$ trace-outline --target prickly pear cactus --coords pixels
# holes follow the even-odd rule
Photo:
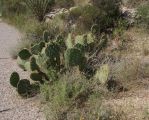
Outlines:
[[[79,49],[73,48],[71,49],[67,49],[65,55],[65,61],[66,67],[70,67],[73,66],[71,67],[76,66],[81,66],[81,63],[82,65],[84,61],[84,57],[82,53]]]
[[[69,33],[67,39],[66,40],[66,44],[67,48],[73,48],[73,44],[72,35],[73,34]]]
[[[31,54],[28,49],[25,48],[19,52],[18,56],[23,60],[28,60],[31,56]]]
[[[30,81],[26,79],[21,79],[23,80],[20,80],[17,86],[17,90],[20,95],[27,95],[29,93],[30,85]]]
[[[31,66],[30,61],[27,61],[24,66],[26,71],[31,71],[31,67],[29,66]]]
[[[13,72],[10,77],[10,83],[13,87],[17,87],[18,83],[20,79],[19,74],[17,72]]]
[[[50,43],[45,50],[45,53],[49,59],[48,59],[47,63],[49,63],[47,64],[53,67],[56,67],[60,65],[60,51],[59,46],[55,43]]]
[[[49,32],[48,31],[44,31],[43,34],[43,40],[46,42],[50,41],[49,40]]]
[[[40,44],[35,44],[35,45],[31,47],[31,50],[32,54],[37,55],[40,53],[41,53],[42,49],[45,47],[45,43],[43,42],[38,43]]]
[[[77,35],[75,38],[75,44],[78,44],[85,45],[85,35]]]
[[[110,72],[110,68],[109,68],[108,64],[104,64],[106,65],[102,65],[99,70],[98,69],[95,75],[95,79],[99,81],[100,83],[101,84],[105,84],[108,80],[109,74]]]
[[[32,74],[31,72],[30,78],[34,81],[40,81],[38,82],[43,83],[43,78],[42,74],[34,72]]]
[[[30,61],[30,65],[31,71],[39,70],[39,66],[37,65],[35,57],[32,57]]]

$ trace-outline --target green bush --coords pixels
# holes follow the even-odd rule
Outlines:
[[[102,31],[106,31],[107,28],[113,28],[118,20],[119,20],[120,16],[120,6],[121,0],[91,0],[91,4],[88,3],[83,6],[77,6],[70,9],[70,16],[69,14],[70,19],[74,21],[76,23],[75,32],[79,33],[80,34],[85,33],[83,32],[90,31],[92,27],[92,26],[96,24],[97,28],[96,26],[97,31],[102,32]]]
[[[141,5],[138,9],[138,14],[140,17],[138,20],[138,24],[144,25],[142,26],[145,27],[149,27],[149,4],[145,4],[147,5]]]
[[[73,20],[76,24],[75,30],[73,30],[77,33],[82,34],[86,31],[90,31],[91,26],[96,22],[96,18],[100,15],[100,10],[95,6],[88,4],[87,5],[74,7],[70,9],[70,12],[69,19]]]
[[[89,85],[87,80],[82,76],[81,75],[74,72],[70,72],[65,75],[61,76],[60,77],[58,80],[51,85],[45,84],[41,86],[41,93],[42,99],[45,103],[46,102],[45,112],[47,120],[63,120],[67,118],[68,117],[64,115],[70,114],[67,112],[71,112],[74,109],[75,109],[76,105],[78,104],[79,107],[79,98],[81,102],[81,94],[81,93],[85,93],[87,99],[89,95],[84,92],[87,91]],[[89,94],[91,93],[89,92],[88,92]],[[85,100],[86,101],[82,101],[83,102],[87,101]],[[76,98],[76,102],[75,100]],[[78,102],[77,100],[78,98]],[[70,110],[71,108],[72,110]],[[65,113],[67,114],[64,114]]]
[[[100,11],[100,16],[98,17],[97,24],[98,24],[100,25],[100,29],[103,30],[107,28],[108,27],[113,27],[115,23],[115,21],[117,21],[120,17],[120,8],[121,0],[92,0],[93,5],[98,7]]]

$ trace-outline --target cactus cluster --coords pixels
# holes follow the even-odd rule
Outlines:
[[[72,40],[71,34],[68,35],[68,38],[71,37],[71,39],[69,39],[69,42],[66,40],[66,44],[67,48],[65,51],[61,51],[60,48],[60,46],[57,41],[49,41],[49,38],[48,31],[45,31],[43,34],[43,41],[37,44],[31,46],[30,50],[26,49],[26,48],[21,51],[18,56],[18,62],[19,66],[25,70],[30,71],[32,75],[32,73],[36,73],[41,76],[40,77],[40,78],[48,80],[48,78],[47,76],[49,68],[51,68],[55,70],[60,70],[61,65],[66,67],[67,68],[73,67],[75,66],[79,66],[79,68],[83,69],[86,63],[86,55],[85,57],[86,46],[94,41],[94,38],[93,38],[91,33],[86,34],[82,35],[79,35],[74,38],[75,42],[71,44],[71,47],[69,44]],[[42,81],[43,83],[43,80],[39,80],[40,82]],[[68,46],[67,47],[67,42],[68,42]],[[35,81],[38,81],[36,80],[32,79]]]
[[[31,85],[29,80],[25,79],[20,79],[20,77],[18,73],[17,72],[13,72],[11,75],[10,80],[10,84],[17,89],[18,93],[23,96],[26,95],[28,95],[30,88]]]
[[[19,52],[17,61],[18,61],[19,66],[23,69],[30,72],[30,77],[33,82],[34,83],[38,83],[42,84],[47,81],[51,81],[50,74],[50,69],[54,70],[54,71],[58,72],[65,68],[68,69],[72,67],[78,66],[81,69],[79,70],[83,70],[85,67],[87,59],[85,56],[85,50],[87,42],[85,41],[87,40],[85,35],[76,37],[76,40],[75,45],[72,46],[63,51],[61,51],[60,46],[57,41],[49,41],[49,38],[48,33],[46,30],[43,34],[43,41],[39,43],[35,44],[30,47],[30,49],[25,48]],[[10,82],[12,86],[17,87],[18,91],[19,94],[26,93],[27,93],[30,83],[28,80],[20,80],[18,73],[13,73],[10,79]],[[22,85],[23,83],[24,85],[24,86]]]
[[[82,51],[76,48],[70,48],[72,49],[67,49],[65,55],[65,61],[66,67],[67,67],[79,66],[81,69],[84,64],[85,62],[85,57],[82,52]]]

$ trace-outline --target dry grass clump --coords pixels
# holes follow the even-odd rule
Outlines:
[[[148,56],[149,54],[149,46],[148,48],[149,44],[149,43],[145,42],[143,43],[142,44],[142,53],[144,56]]]
[[[112,69],[111,71],[113,76],[120,81],[125,81],[136,80],[138,77],[140,62],[138,58],[125,58],[121,60],[113,65],[111,69]]]
[[[91,1],[89,0],[74,0],[75,5],[79,6],[79,5],[83,6],[89,3]]]
[[[55,2],[56,6],[61,7],[68,8],[74,6],[74,1],[72,0],[55,0]]]
[[[141,5],[139,4],[145,4],[149,2],[149,0],[123,0],[124,5],[130,7],[137,7]]]

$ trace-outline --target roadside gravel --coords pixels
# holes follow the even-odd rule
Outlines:
[[[38,96],[32,98],[26,99],[22,99],[17,93],[14,88],[10,86],[9,81],[10,74],[14,71],[16,71],[20,73],[21,74],[21,78],[25,78],[28,77],[27,74],[18,67],[15,60],[11,59],[10,55],[9,54],[10,50],[17,44],[21,35],[20,34],[16,29],[9,25],[1,21],[0,22],[0,119],[3,120],[45,120],[41,111],[40,110],[40,102],[38,98]]]

